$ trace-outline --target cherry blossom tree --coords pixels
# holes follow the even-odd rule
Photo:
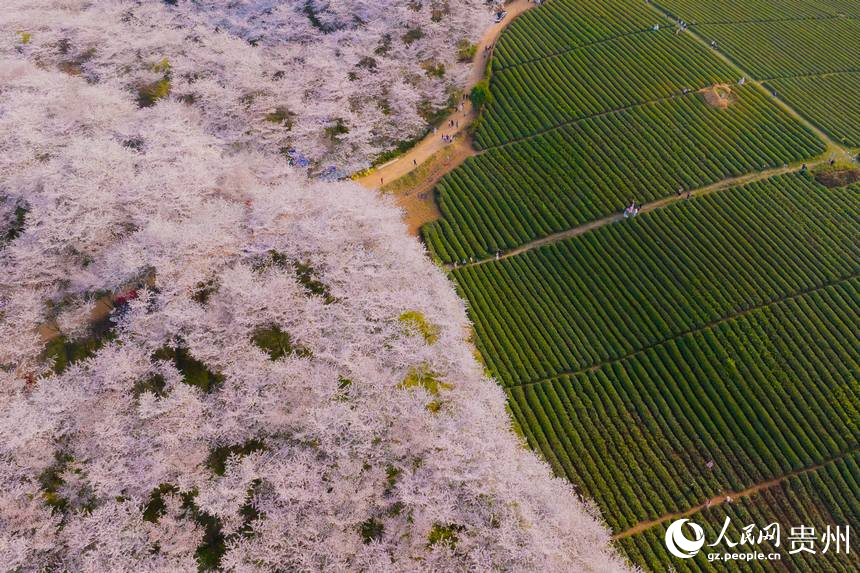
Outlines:
[[[319,144],[322,109],[343,113],[337,102],[361,92],[324,75],[348,69],[324,56],[307,73],[271,78],[274,62],[288,70],[316,43],[322,55],[341,48],[345,58],[356,57],[388,30],[421,27],[426,47],[393,44],[373,74],[391,77],[403,52],[417,57],[439,45],[431,5],[382,7],[370,2],[98,2],[15,0],[0,14],[0,364],[0,564],[9,571],[502,571],[623,571],[628,567],[609,546],[609,534],[593,508],[527,450],[512,430],[503,392],[484,372],[467,340],[469,326],[462,301],[416,240],[407,236],[398,211],[388,201],[351,183],[321,182],[283,160],[272,124],[290,121],[308,150]],[[361,157],[381,148],[369,114],[349,116],[368,131],[348,145]],[[286,99],[325,89],[330,82],[339,92],[309,111]],[[388,92],[433,99],[437,86],[425,80]],[[467,18],[452,5],[446,17]],[[337,157],[337,145],[318,156]]]
[[[6,41],[44,66],[53,67],[136,95],[140,105],[153,106],[170,99],[191,104],[205,116],[208,131],[232,146],[261,148],[273,154],[293,149],[312,160],[316,172],[331,164],[348,171],[364,168],[372,157],[397,143],[422,134],[434,113],[446,107],[467,73],[466,65],[457,61],[458,43],[473,41],[489,21],[488,9],[480,0],[457,1],[283,0],[175,0],[142,2],[111,0],[58,2],[43,0],[10,0],[4,3]],[[28,33],[26,45],[16,32],[24,30]]]

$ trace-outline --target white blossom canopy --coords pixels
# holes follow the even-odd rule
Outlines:
[[[470,348],[463,304],[416,240],[408,237],[393,205],[356,185],[307,180],[270,148],[263,102],[243,109],[238,94],[256,85],[267,102],[329,84],[321,62],[272,91],[263,48],[304,54],[315,41],[328,54],[328,36],[340,33],[362,44],[349,15],[381,31],[390,12],[368,2],[309,3],[326,33],[306,24],[293,26],[299,2],[180,2],[176,4],[45,0],[0,10],[0,294],[0,565],[8,571],[380,571],[621,571],[627,566],[609,548],[609,537],[590,507],[515,438],[501,389],[484,375]],[[141,107],[140,82],[159,83],[169,71],[173,95],[195,84],[193,101],[171,96]],[[301,137],[312,139],[316,111],[298,110]],[[59,56],[96,50],[77,70]],[[401,26],[404,13],[396,2],[388,27]],[[432,31],[423,6],[413,18]],[[98,311],[111,299],[115,308],[107,315]],[[256,50],[244,39],[260,34]]]

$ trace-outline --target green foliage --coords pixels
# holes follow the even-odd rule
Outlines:
[[[465,527],[455,524],[443,525],[435,522],[428,535],[428,546],[433,546],[437,544],[449,545],[452,549],[455,548],[458,541],[457,533],[462,531]]]
[[[52,363],[53,372],[60,374],[73,364],[91,357],[107,342],[115,338],[113,331],[114,324],[107,315],[101,320],[91,324],[87,335],[83,338],[72,340],[62,334],[51,339],[47,344],[42,354],[43,359]]]
[[[407,326],[407,328],[420,334],[428,344],[434,344],[438,339],[440,330],[438,326],[428,322],[423,314],[417,311],[408,311],[401,314],[398,320],[402,323]]]
[[[290,334],[282,330],[276,324],[271,326],[259,327],[255,330],[252,336],[252,342],[269,355],[271,360],[277,360],[286,356],[293,355],[301,357],[307,357],[311,355],[310,350],[303,346],[293,344]]]
[[[19,205],[15,207],[14,218],[7,230],[5,237],[6,241],[12,241],[19,237],[24,230],[26,217],[28,210],[24,205]]]
[[[170,94],[171,88],[171,65],[166,58],[150,66],[151,71],[162,74],[163,78],[137,87],[138,96],[137,100],[139,107],[151,107],[159,100],[165,98]]]
[[[768,89],[777,93],[779,98],[807,117],[834,140],[851,147],[860,147],[860,100],[857,96],[860,91],[860,72],[836,73],[769,80],[764,84]]]
[[[419,387],[424,389],[433,396],[437,396],[441,390],[451,390],[453,386],[440,380],[441,375],[431,369],[425,364],[411,368],[404,379],[398,386],[398,388],[405,389],[415,388]]]
[[[336,298],[332,296],[327,285],[316,279],[316,272],[309,262],[297,262],[294,263],[294,267],[299,283],[312,294],[322,297],[326,305],[337,302]]]
[[[309,261],[292,261],[284,254],[275,250],[270,250],[265,256],[254,263],[254,270],[258,272],[262,272],[270,268],[276,268],[282,270],[292,270],[296,273],[296,277],[298,281],[310,294],[322,297],[325,304],[332,304],[338,300],[332,295],[328,286],[317,278],[317,272],[313,267]]]
[[[860,570],[860,558],[855,550],[835,552],[832,542],[827,552],[822,551],[824,544],[815,543],[815,553],[803,552],[789,553],[793,544],[786,542],[787,524],[799,523],[814,528],[819,540],[829,526],[831,535],[835,529],[834,522],[841,524],[856,523],[860,517],[858,505],[845,500],[856,500],[856,476],[860,474],[860,454],[852,452],[817,469],[789,477],[777,486],[765,489],[753,496],[736,498],[731,502],[702,509],[690,516],[691,521],[702,525],[706,540],[717,540],[726,518],[731,522],[726,537],[736,543],[740,537],[744,526],[755,523],[758,529],[772,523],[782,524],[781,547],[776,547],[773,541],[765,539],[757,544],[755,551],[765,553],[781,553],[779,568],[788,571],[828,571],[850,573]],[[669,520],[641,533],[619,540],[617,544],[633,563],[648,571],[671,571],[679,561],[665,550],[666,527],[672,522]],[[695,565],[695,571],[706,573],[720,573],[726,571],[725,563],[697,558],[689,561]],[[743,571],[772,570],[767,567],[741,567],[731,568]],[[717,547],[727,547],[724,543]]]
[[[402,473],[401,469],[391,465],[388,465],[385,470],[386,472],[386,486],[384,491],[385,495],[389,495],[392,493],[397,482]]]
[[[391,34],[385,33],[381,38],[378,46],[375,48],[374,53],[379,56],[386,56],[390,51],[392,44],[392,38]]]
[[[422,63],[422,67],[425,71],[428,76],[431,77],[442,78],[445,74],[445,64],[431,60],[428,60]]]
[[[4,220],[0,219],[0,249],[4,243],[13,241],[19,237],[23,232],[25,227],[28,208],[25,204],[19,203],[15,207],[12,218]],[[0,196],[0,204],[4,201]]]
[[[465,63],[472,61],[477,51],[477,45],[470,42],[466,39],[461,39],[457,45],[457,53],[458,61]]]
[[[153,523],[157,523],[161,516],[166,513],[166,505],[164,499],[164,495],[169,494],[178,494],[179,490],[176,486],[169,484],[161,484],[150,493],[149,499],[144,506],[142,511],[144,520]]]
[[[648,3],[628,0],[553,0],[539,9],[526,12],[513,21],[498,40],[493,51],[492,67],[497,70],[544,58],[548,60],[558,54],[581,47],[649,29],[653,24],[662,22],[662,17],[648,7]]]
[[[407,45],[409,45],[418,40],[424,37],[425,34],[421,28],[411,28],[401,37],[402,41]]]
[[[290,268],[290,261],[286,255],[276,250],[271,250],[254,262],[253,269],[257,272],[262,272],[272,267],[283,270]]]
[[[470,99],[473,105],[474,109],[480,111],[489,102],[491,98],[489,82],[485,80],[482,80],[473,87],[470,94]]]
[[[359,532],[365,544],[371,543],[373,541],[381,540],[384,534],[384,524],[380,521],[372,517],[359,524]]]
[[[32,33],[25,31],[18,31],[17,34],[19,38],[19,42],[23,45],[29,44],[32,38]]]
[[[42,495],[45,503],[54,511],[64,512],[67,508],[68,502],[58,494],[60,488],[64,483],[62,475],[69,467],[74,460],[72,456],[61,451],[56,451],[54,458],[54,462],[44,470],[39,476],[39,481],[42,491]]]
[[[718,43],[718,48],[756,78],[768,79],[803,76],[852,70],[857,70],[857,55],[860,44],[860,23],[855,14],[855,18],[819,18],[796,20],[783,17],[776,21],[733,23],[712,23],[697,25],[694,30],[709,41],[715,39]]]
[[[224,380],[223,375],[212,371],[202,362],[192,357],[188,350],[181,346],[166,346],[153,353],[153,359],[169,361],[181,373],[183,382],[187,384],[198,388],[202,391],[208,393],[214,391]]]
[[[171,86],[170,80],[165,78],[138,87],[138,96],[137,100],[140,107],[152,107],[157,101],[166,97],[170,94]]]
[[[201,282],[197,284],[193,293],[192,294],[192,299],[199,304],[205,306],[208,302],[212,294],[218,291],[219,286],[217,280],[213,279],[209,279],[209,280]]]
[[[859,186],[828,189],[816,184],[811,177],[793,174],[760,181],[688,201],[683,200],[617,225],[611,225],[507,259],[453,271],[453,275],[469,305],[470,316],[480,337],[479,348],[491,372],[506,385],[542,379],[560,372],[578,371],[632,353],[724,317],[856,274],[860,251],[860,207]]]
[[[377,67],[377,60],[369,56],[365,56],[361,58],[357,64],[357,68],[358,67],[371,71],[375,71]]]
[[[341,135],[349,133],[349,129],[344,119],[342,118],[336,118],[333,124],[325,128],[324,132],[330,140],[334,141]]]
[[[800,161],[824,152],[824,146],[811,132],[773,104],[753,87],[745,86],[737,90],[738,102],[726,109],[712,108],[696,93],[580,121],[519,142],[493,149],[468,161],[441,180],[436,189],[444,218],[423,227],[423,234],[432,251],[443,261],[493,257],[498,249],[506,251],[527,242],[620,212],[630,201],[649,202],[674,194],[679,187],[685,190],[701,188],[725,178]],[[496,127],[492,120],[476,136],[484,145],[504,142],[515,121]]]
[[[318,29],[324,34],[328,34],[337,31],[337,26],[325,23],[320,20],[313,3],[311,0],[306,1],[303,11],[308,18],[312,26]]]
[[[170,73],[171,69],[171,65],[168,60],[165,58],[158,62],[157,62],[150,67],[153,72],[164,74],[166,76]]]
[[[219,519],[199,509],[195,502],[197,490],[182,492],[174,484],[162,484],[151,492],[149,499],[143,508],[143,519],[155,524],[166,513],[165,495],[180,495],[181,505],[185,518],[193,521],[204,529],[204,538],[194,553],[198,563],[198,571],[202,572],[218,570],[228,542],[240,536],[247,537],[253,535],[252,526],[253,521],[263,516],[254,508],[253,499],[257,490],[261,485],[261,480],[257,479],[251,483],[247,493],[247,500],[240,509],[240,513],[243,517],[243,523],[237,533],[225,536],[222,525]]]
[[[271,112],[265,116],[265,120],[271,123],[278,124],[286,128],[287,131],[291,130],[293,126],[296,114],[284,106],[278,106]]]
[[[265,451],[267,448],[262,440],[252,439],[238,445],[222,446],[216,447],[211,451],[206,463],[207,467],[217,475],[224,475],[226,468],[226,461],[232,455],[243,457],[251,453],[258,451]]]
[[[136,397],[140,397],[145,392],[150,392],[159,397],[163,397],[165,394],[165,390],[166,382],[161,374],[155,373],[145,378],[138,381],[133,385],[132,394]]]

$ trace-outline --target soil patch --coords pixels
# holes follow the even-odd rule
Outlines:
[[[440,218],[441,214],[435,201],[434,188],[440,179],[475,153],[466,139],[460,139],[437,152],[416,168],[402,177],[382,187],[380,191],[393,195],[397,204],[404,210],[404,220],[411,235],[418,236],[422,225]]]
[[[843,187],[860,181],[860,169],[852,168],[844,168],[840,169],[824,170],[815,173],[814,176],[816,181],[828,188]]]
[[[715,84],[700,90],[699,91],[703,96],[707,104],[715,108],[725,109],[737,102],[737,96],[728,84]]]

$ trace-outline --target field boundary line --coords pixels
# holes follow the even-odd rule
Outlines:
[[[499,73],[525,65],[563,55],[567,53],[613,41],[622,38],[653,31],[651,27],[641,29],[614,35],[598,40],[572,46],[551,52],[494,69],[493,73]],[[688,26],[693,27],[713,25],[753,24],[758,23],[783,22],[823,21],[837,19],[858,19],[858,17],[833,15],[828,14],[822,16],[794,17],[732,21],[719,21],[697,22]]]
[[[775,97],[762,85],[762,81],[749,72],[738,62],[718,48],[712,48],[709,44],[698,32],[694,30],[695,26],[690,25],[685,32],[709,51],[731,66],[753,85],[774,102],[782,109],[810,130],[825,143],[827,148],[826,152],[840,152],[844,154],[848,153],[848,149],[836,142],[820,128],[779,97]],[[652,9],[674,23],[675,19],[671,12],[654,0],[647,2]]]
[[[820,16],[770,18],[765,18],[730,21],[697,21],[695,23],[688,22],[688,28],[703,26],[716,25],[730,25],[763,24],[780,22],[799,22],[818,21],[841,20],[855,20],[859,17],[851,15],[827,14]],[[665,12],[674,17],[674,14],[667,10]]]
[[[620,34],[574,46],[548,53],[544,55],[514,63],[509,65],[492,70],[493,74],[500,73],[525,65],[560,56],[568,53],[609,42],[622,38],[653,31],[654,30],[649,27]]]
[[[817,72],[805,74],[801,74],[782,76],[776,76],[757,80],[763,83],[773,81],[787,80],[803,78],[810,78],[827,76],[832,75],[837,75],[856,74],[860,73],[860,67],[829,71]]]
[[[816,471],[828,465],[841,460],[857,452],[860,447],[855,447],[836,456],[810,466],[789,472],[781,476],[755,484],[738,492],[725,492],[711,498],[701,504],[686,510],[662,515],[654,519],[642,521],[631,527],[612,536],[613,542],[645,531],[670,520],[691,516],[705,509],[712,508],[727,502],[727,497],[733,500],[750,497],[762,491],[776,486],[794,477]]]
[[[511,385],[502,385],[505,389],[531,386],[553,381],[561,376],[575,376],[580,374],[591,373],[612,364],[620,362],[645,353],[650,350],[689,335],[698,333],[703,331],[761,310],[783,303],[832,287],[840,285],[860,277],[860,273],[854,273],[829,282],[799,291],[741,310],[731,313],[693,328],[686,330],[645,346],[619,357],[607,360],[576,370],[565,370],[546,377]]]
[[[519,255],[545,246],[581,235],[609,224],[621,222],[625,220],[621,212],[617,213],[530,241],[503,253],[497,258],[491,257],[460,265],[446,264],[445,268],[449,271],[495,262]],[[812,161],[797,161],[787,167],[778,167],[762,171],[757,171],[731,178],[723,179],[709,185],[688,191],[690,198],[700,197],[711,193],[736,187],[777,176],[799,171],[805,163],[809,169],[824,163],[826,159],[820,157]],[[686,192],[682,195],[672,195],[641,205],[638,213],[645,214],[686,200]]]
[[[499,144],[485,147],[477,150],[476,155],[481,155],[491,150],[498,149],[533,139],[554,131],[589,120],[603,117],[637,108],[672,100],[673,99],[696,95],[699,89],[710,87],[711,86],[695,86],[692,90],[686,93],[679,91],[663,97],[634,103],[629,105],[604,111],[599,113],[567,120],[549,127],[536,131],[530,134],[511,139]]]

